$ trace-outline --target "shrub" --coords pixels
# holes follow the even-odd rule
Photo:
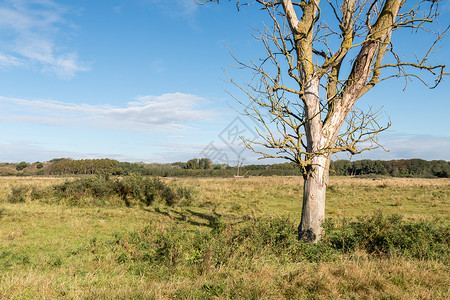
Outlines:
[[[6,200],[7,202],[12,203],[22,203],[26,201],[27,195],[28,190],[29,192],[29,187],[27,186],[18,186],[14,187],[15,186],[11,187],[11,194],[9,194]]]
[[[67,200],[68,204],[76,206],[76,205],[93,204],[99,204],[104,203],[105,200],[112,196],[112,190],[110,181],[104,177],[97,176],[99,177],[85,177],[81,178],[71,181],[67,181],[61,184],[56,185],[52,188],[57,199],[62,200]]]
[[[24,162],[21,162],[16,165],[16,169],[17,171],[21,171],[28,167],[29,165],[29,164],[23,161]]]
[[[338,249],[344,252],[352,252],[357,249],[366,251],[369,255],[386,256],[394,256],[399,255],[411,258],[424,259],[438,259],[449,260],[448,248],[449,228],[438,221],[432,222],[421,221],[413,223],[403,221],[401,216],[397,215],[385,216],[380,212],[370,217],[360,217],[355,221],[351,222],[344,220],[339,224],[330,220],[325,223],[325,227],[326,235],[323,242],[329,243],[331,247]]]
[[[134,199],[147,206],[151,205],[156,201],[161,201],[169,206],[173,206],[183,199],[191,199],[191,193],[189,189],[181,187],[175,190],[166,184],[158,178],[152,178],[135,176],[131,176],[123,179],[122,181],[116,179],[115,186],[116,190],[123,200],[129,202],[129,199]]]
[[[92,177],[84,177],[62,183],[54,186],[52,191],[56,198],[60,200],[68,200],[69,204],[74,205],[92,204],[99,205],[119,199],[128,207],[135,203],[139,203],[146,206],[149,206],[156,202],[161,202],[170,206],[177,204],[183,199],[186,205],[187,200],[191,200],[191,191],[187,188],[183,187],[173,188],[166,184],[158,178],[153,178],[137,176],[129,176],[122,179],[116,178],[112,179],[108,176],[94,176]]]

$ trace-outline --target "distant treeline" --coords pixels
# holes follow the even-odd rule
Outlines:
[[[0,175],[81,175],[85,174],[124,175],[138,175],[168,177],[231,177],[236,175],[245,176],[269,176],[273,175],[284,176],[301,175],[299,167],[292,163],[265,165],[249,165],[238,168],[222,164],[213,164],[209,158],[193,159],[183,162],[177,162],[168,164],[150,163],[139,163],[121,162],[110,159],[90,159],[76,160],[65,158],[60,158],[45,162],[37,162],[30,164],[23,162],[16,164],[6,163],[0,164]],[[330,169],[330,175],[345,176],[378,175],[400,177],[431,177],[450,178],[450,162],[442,160],[427,161],[419,159],[409,159],[407,160],[393,160],[389,161],[371,160],[360,160],[354,161],[342,160],[332,161]]]
[[[117,160],[107,159],[85,159],[81,160],[63,159],[54,159],[45,171],[46,173],[51,175],[80,174],[103,174],[118,175],[122,173],[122,169],[121,169]]]
[[[450,178],[450,162],[439,160],[428,161],[420,159],[408,159],[406,160],[393,160],[389,161],[371,160],[359,160],[355,161],[341,160],[333,161],[331,164],[331,168],[333,175],[346,176],[352,176],[373,174],[382,175],[386,175],[396,177],[431,177]]]

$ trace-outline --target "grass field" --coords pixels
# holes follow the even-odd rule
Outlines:
[[[327,218],[334,220],[336,235],[330,230],[329,242],[319,245],[303,245],[295,240],[295,228],[300,218],[302,185],[300,177],[203,178],[163,178],[164,182],[171,186],[183,186],[193,191],[190,200],[171,206],[156,202],[150,206],[134,203],[128,208],[121,201],[77,206],[42,200],[8,203],[12,187],[26,186],[44,189],[63,182],[68,178],[2,177],[0,181],[0,299],[53,299],[57,298],[82,299],[171,299],[237,298],[254,299],[449,299],[449,252],[448,245],[450,206],[450,179],[406,179],[390,178],[368,179],[332,177],[327,194]],[[381,231],[394,223],[403,230],[414,228],[416,234],[423,234],[424,243],[406,235],[398,237],[404,244],[387,248],[373,248],[356,241],[357,237],[348,238],[356,227],[345,227],[353,222],[360,222]],[[345,242],[352,241],[357,244],[338,247],[337,235]],[[431,235],[436,243],[435,247],[425,240]],[[397,214],[403,217],[402,222],[388,216]],[[407,238],[415,241],[407,245]],[[373,243],[379,242],[371,235]]]

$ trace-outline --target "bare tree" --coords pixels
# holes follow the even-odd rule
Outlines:
[[[259,31],[257,37],[262,42],[267,55],[249,63],[244,63],[236,59],[240,66],[253,72],[253,79],[244,84],[237,83],[230,77],[230,81],[242,90],[250,100],[250,105],[236,98],[244,107],[244,113],[260,122],[266,130],[259,132],[263,142],[245,140],[247,147],[260,154],[264,158],[282,158],[295,162],[300,166],[304,180],[302,218],[298,229],[299,238],[311,242],[319,240],[322,233],[322,223],[325,217],[325,193],[329,178],[329,167],[332,154],[343,151],[355,154],[378,147],[377,134],[386,129],[390,124],[384,126],[379,122],[381,114],[377,111],[364,112],[354,108],[355,102],[380,82],[393,77],[404,78],[406,83],[411,79],[417,79],[432,89],[437,86],[444,75],[444,65],[430,63],[430,58],[438,49],[448,27],[441,32],[433,23],[438,18],[438,0],[407,1],[399,0],[328,0],[323,3],[318,0],[304,0],[295,2],[290,0],[256,0],[247,2],[236,0],[236,6],[255,5],[266,12],[272,24]],[[412,61],[404,61],[405,57],[399,54],[391,37],[394,31],[408,29],[414,33],[425,33],[433,35],[433,41],[421,57],[416,56]],[[262,151],[258,144],[272,150]],[[202,3],[215,2],[220,0],[210,0]]]

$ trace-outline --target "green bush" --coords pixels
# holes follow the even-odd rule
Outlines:
[[[357,221],[348,221],[344,220],[340,223],[329,221],[325,223],[325,227],[326,235],[324,239],[324,243],[328,243],[332,247],[347,252],[352,252],[357,249],[363,250],[372,255],[385,256],[394,256],[399,255],[411,258],[424,259],[449,259],[448,246],[449,228],[438,221],[432,222],[421,221],[413,223],[403,221],[401,216],[396,215],[388,216],[384,216],[381,212],[369,217],[359,217]]]
[[[144,205],[149,206],[156,202],[162,202],[167,205],[172,206],[180,202],[180,200],[192,200],[191,192],[188,188],[182,187],[175,189],[166,184],[158,178],[154,178],[135,176],[125,177],[123,180],[116,180],[114,183],[114,189],[121,197],[128,206],[130,199],[138,201]]]
[[[34,186],[31,189],[30,197],[32,201],[36,200],[40,200],[45,198],[49,196],[49,194],[48,189],[41,188]]]
[[[182,187],[173,188],[158,178],[154,178],[137,176],[127,176],[122,179],[118,178],[111,179],[109,176],[93,176],[89,177],[84,177],[69,181],[53,186],[50,193],[60,202],[64,202],[71,205],[104,205],[108,203],[120,201],[128,207],[134,204],[139,203],[146,206],[149,206],[156,202],[160,202],[167,205],[172,206],[178,204],[182,199],[185,205],[192,199],[192,193],[188,188]]]
[[[17,171],[21,171],[28,167],[29,165],[29,164],[23,161],[24,162],[21,162],[16,165],[16,169]]]
[[[61,202],[73,206],[96,205],[103,205],[112,197],[113,193],[110,181],[104,177],[96,176],[98,177],[84,177],[53,186],[52,193],[57,202]]]
[[[25,202],[27,198],[27,194],[29,190],[29,187],[27,186],[12,186],[11,188],[11,192],[7,197],[6,201],[10,203],[21,203]]]

